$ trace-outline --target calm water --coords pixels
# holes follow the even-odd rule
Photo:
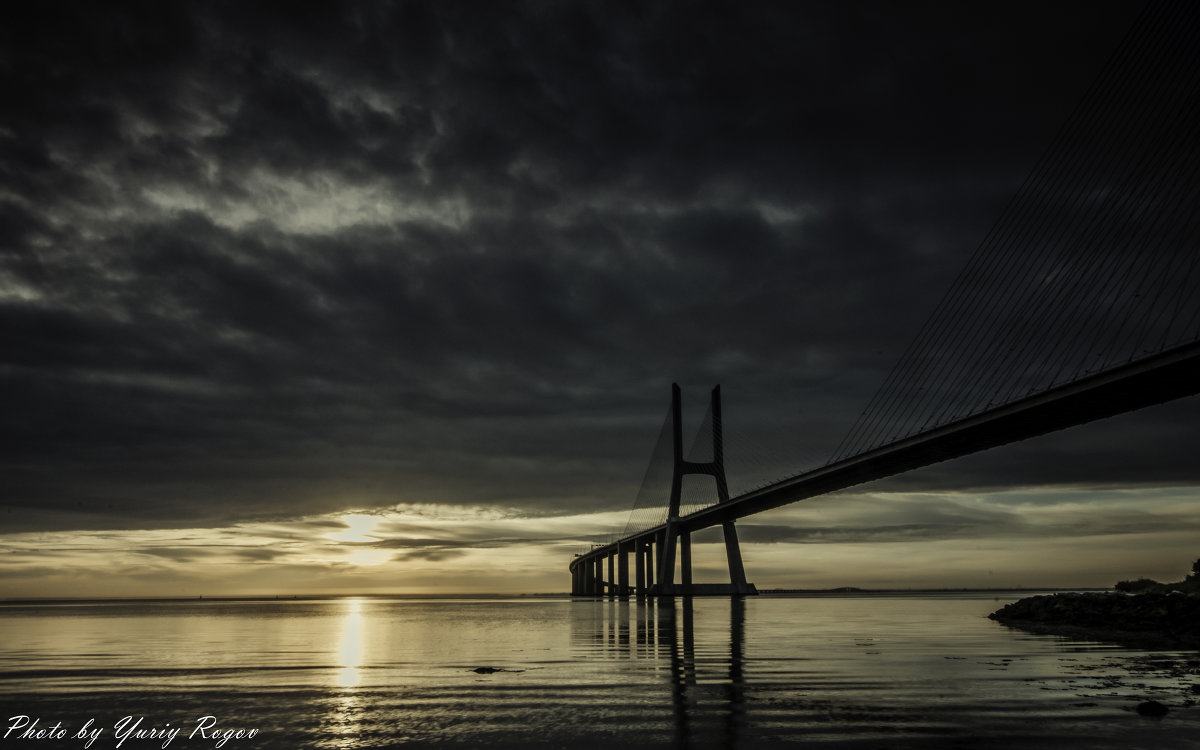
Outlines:
[[[331,600],[0,605],[0,700],[4,749],[85,748],[87,730],[101,730],[90,748],[216,748],[226,732],[258,730],[254,735],[226,739],[223,748],[358,748],[395,746],[522,747],[744,747],[818,745],[833,747],[993,747],[1200,748],[1199,653],[1141,651],[1013,631],[984,618],[1007,600],[986,596],[861,596],[680,600],[665,605],[560,599],[456,600],[336,599]],[[1139,717],[1132,708],[1150,697],[1173,708],[1162,720]],[[8,729],[27,715],[34,732],[59,725],[63,738],[21,736],[30,726]]]

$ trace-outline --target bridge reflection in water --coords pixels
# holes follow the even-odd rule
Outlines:
[[[746,605],[744,597],[731,597],[726,601],[712,601],[708,604],[728,609],[728,629],[708,611],[703,623],[704,637],[698,654],[693,600],[689,597],[597,602],[589,630],[575,633],[576,644],[610,658],[644,662],[646,676],[661,681],[663,669],[669,670],[674,745],[678,747],[703,746],[737,747],[747,740],[747,709],[745,701],[745,637]]]
[[[1194,655],[1146,652],[1013,631],[984,617],[1002,603],[993,592],[897,594],[863,595],[609,599],[572,601],[571,663],[577,691],[554,688],[564,699],[560,722],[583,732],[558,744],[563,747],[706,748],[753,748],[810,745],[862,748],[1021,748],[1060,750],[1064,747],[1194,748],[1200,717],[1183,708],[1193,695]],[[1149,696],[1172,705],[1172,722],[1152,725],[1137,721],[1132,707]]]

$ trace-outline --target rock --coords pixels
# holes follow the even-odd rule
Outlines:
[[[1168,707],[1156,701],[1150,700],[1139,704],[1136,708],[1137,713],[1142,716],[1159,717],[1165,716],[1169,711]]]
[[[1010,603],[988,616],[1005,624],[1036,632],[1051,632],[1070,637],[1123,642],[1135,645],[1200,648],[1200,595],[1172,595],[1152,593],[1130,595],[1115,593],[1062,593],[1051,596],[1034,596]]]

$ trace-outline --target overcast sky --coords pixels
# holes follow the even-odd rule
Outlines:
[[[571,554],[625,523],[668,404],[671,381],[683,384],[687,425],[699,422],[709,387],[723,385],[731,483],[741,488],[825,462],[1137,16],[1139,2],[994,3],[765,2],[35,3],[0,28],[0,467],[0,596],[408,591],[565,591]],[[748,576],[760,585],[1109,585],[1120,576],[1181,576],[1200,553],[1193,401],[1186,401],[1072,430],[742,521]]]

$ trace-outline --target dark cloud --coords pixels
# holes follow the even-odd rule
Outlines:
[[[1126,3],[977,6],[805,3],[480,4],[400,2],[305,4],[280,10],[247,3],[43,4],[0,31],[0,79],[13,96],[0,119],[0,372],[5,517],[15,529],[194,526],[423,502],[504,505],[538,515],[611,509],[632,502],[674,379],[688,386],[689,410],[715,381],[725,383],[731,473],[742,488],[825,459],[1137,11]],[[1038,442],[1043,471],[1021,453],[935,468],[921,475],[940,487],[1071,480],[1097,455],[1092,440]],[[1146,476],[1105,463],[1113,481]],[[404,544],[413,554],[449,554],[435,545]],[[1180,482],[1196,478],[1164,457]]]
[[[395,555],[393,559],[397,561],[414,560],[420,560],[430,562],[438,562],[464,556],[466,552],[460,549],[438,548],[423,549],[413,550]]]
[[[1117,512],[1107,509],[1089,518],[1072,517],[1055,524],[1034,524],[1015,510],[997,518],[997,522],[960,521],[933,524],[913,523],[864,526],[839,526],[819,527],[741,523],[738,528],[739,540],[748,543],[859,544],[882,543],[903,543],[926,540],[1014,539],[1060,539],[1108,535],[1153,534],[1198,528],[1192,516],[1143,513],[1136,511]]]
[[[208,550],[194,547],[182,547],[178,548],[166,547],[159,547],[155,548],[147,548],[136,550],[140,554],[162,558],[178,563],[189,563],[208,556],[212,553]]]
[[[739,539],[749,543],[847,543],[906,542],[935,539],[960,539],[970,535],[971,526],[963,524],[943,524],[937,525],[905,524],[865,527],[831,528],[813,528],[751,524],[740,524],[739,529]],[[994,535],[995,529],[989,529],[989,535]]]

